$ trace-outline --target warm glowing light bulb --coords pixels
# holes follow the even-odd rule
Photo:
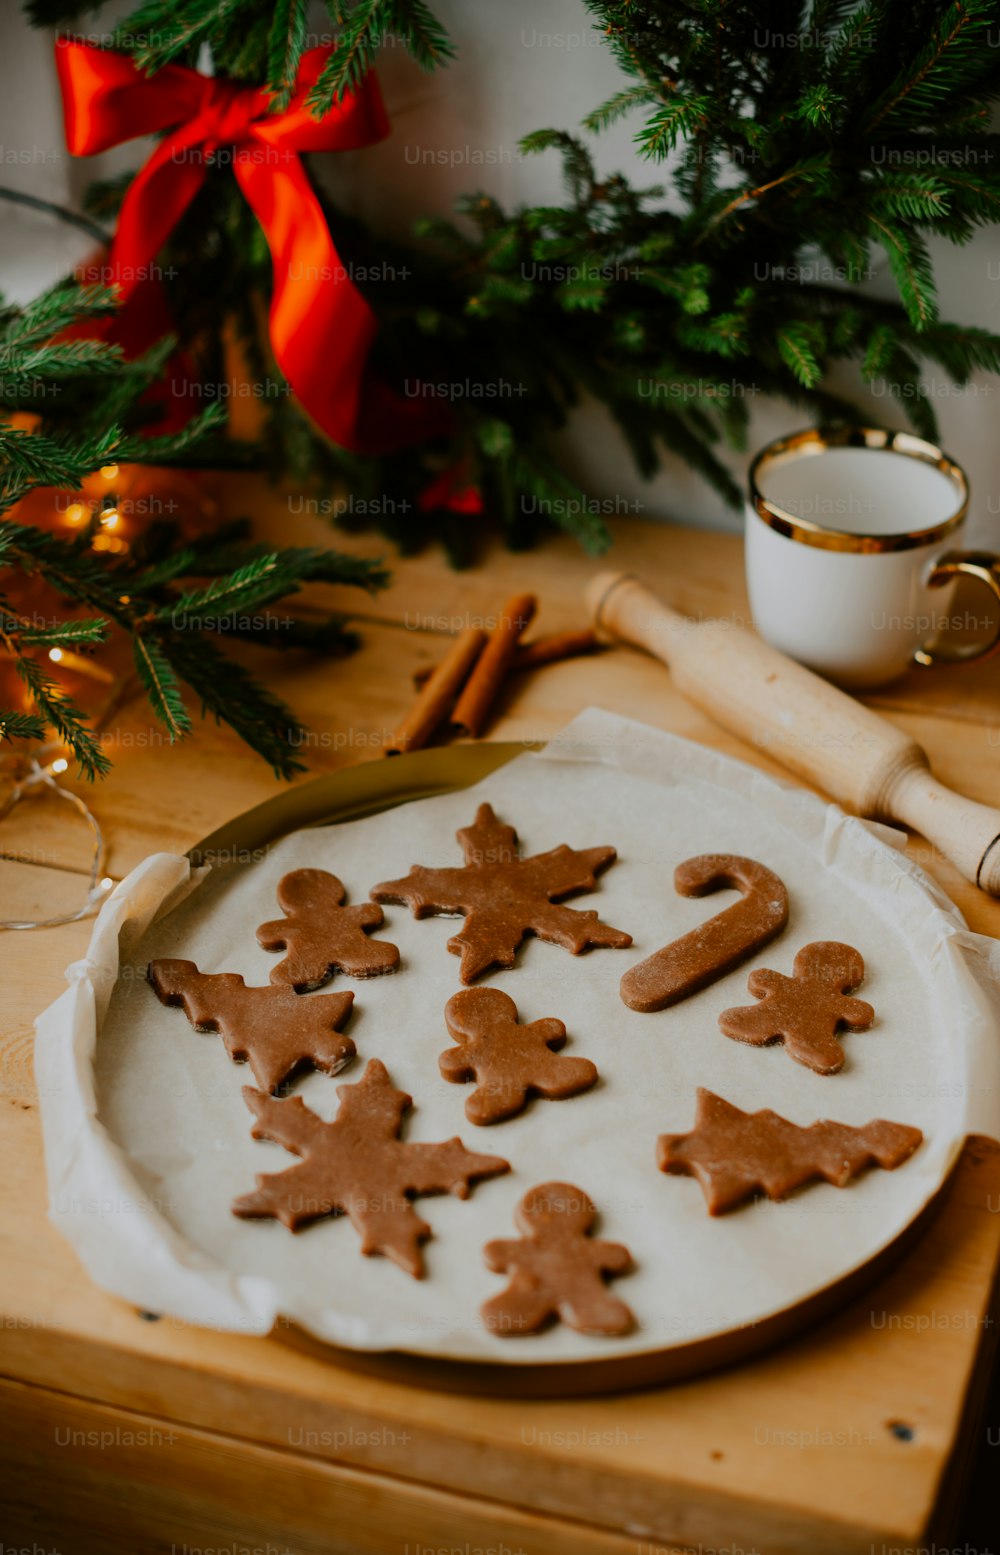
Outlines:
[[[74,525],[78,525],[84,521],[86,510],[84,504],[75,502],[67,506],[65,513],[67,523]]]
[[[119,471],[119,467],[115,462],[101,467],[100,471],[101,477],[108,481],[113,481],[118,477]]]
[[[61,661],[63,657],[63,649],[56,647],[54,647],[49,650],[48,656],[52,662],[57,663]]]
[[[66,771],[68,767],[68,761],[64,758],[57,758],[51,765],[52,772],[57,773],[62,773]]]
[[[118,524],[120,520],[120,516],[118,510],[114,507],[102,511],[100,521],[102,526],[107,529],[114,529]]]

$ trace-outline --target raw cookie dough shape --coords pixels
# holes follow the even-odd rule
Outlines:
[[[275,1218],[294,1231],[314,1220],[332,1214],[347,1214],[359,1235],[363,1254],[383,1253],[416,1279],[424,1275],[421,1245],[431,1234],[431,1228],[417,1216],[411,1200],[414,1195],[449,1192],[465,1199],[474,1181],[508,1172],[507,1160],[468,1152],[457,1137],[441,1143],[410,1143],[397,1138],[412,1097],[394,1088],[384,1064],[372,1058],[359,1083],[338,1086],[339,1111],[329,1124],[304,1105],[301,1097],[277,1100],[246,1086],[242,1093],[255,1118],[253,1138],[272,1140],[303,1159],[280,1173],[258,1175],[256,1190],[237,1199],[231,1208],[239,1219]]]
[[[285,875],[277,885],[277,901],[285,917],[262,924],[257,930],[258,943],[264,951],[287,951],[283,960],[271,970],[270,982],[287,985],[302,993],[321,987],[339,970],[355,978],[366,978],[396,971],[400,953],[394,944],[369,937],[369,932],[383,925],[383,910],[370,900],[351,907],[344,906],[346,891],[338,876],[321,869],[302,868]]]
[[[519,856],[515,829],[499,821],[488,803],[479,806],[473,825],[456,833],[465,859],[464,867],[436,868],[414,865],[406,878],[377,885],[370,894],[377,901],[410,905],[415,918],[444,914],[462,914],[466,920],[461,930],[448,941],[449,950],[462,956],[460,979],[469,984],[491,967],[512,967],[519,945],[529,933],[578,954],[592,946],[627,947],[632,937],[600,922],[596,910],[577,910],[554,903],[571,894],[595,890],[597,876],[616,859],[612,846],[576,850],[564,845],[526,859]]]
[[[635,1325],[631,1310],[608,1290],[604,1276],[617,1277],[633,1268],[630,1253],[623,1245],[594,1238],[589,1234],[597,1216],[592,1200],[579,1188],[563,1183],[546,1183],[530,1189],[515,1211],[515,1221],[523,1237],[519,1240],[493,1240],[484,1247],[484,1258],[491,1271],[513,1275],[506,1289],[485,1303],[481,1310],[485,1325],[499,1337],[513,1337],[535,1333],[556,1318],[582,1333],[609,1336],[625,1334]]]
[[[812,1180],[825,1180],[840,1189],[871,1165],[893,1171],[916,1150],[923,1137],[918,1128],[878,1119],[859,1127],[823,1120],[802,1128],[768,1109],[749,1114],[704,1088],[699,1087],[695,1128],[687,1134],[662,1134],[657,1141],[657,1164],[664,1173],[694,1176],[701,1185],[711,1215],[723,1214],[760,1192],[777,1201]]]
[[[150,962],[146,976],[163,1005],[182,1008],[193,1028],[203,1032],[217,1032],[223,1039],[228,1054],[235,1062],[248,1062],[259,1087],[271,1094],[302,1069],[311,1067],[333,1076],[355,1057],[355,1043],[341,1032],[352,1010],[354,995],[352,991],[302,998],[290,988],[274,986],[247,987],[241,975],[229,973],[205,974],[189,959],[161,959]]]
[[[748,990],[760,1003],[727,1009],[719,1015],[719,1028],[728,1037],[760,1047],[781,1040],[790,1056],[819,1074],[833,1075],[843,1067],[844,1054],[836,1035],[842,1030],[861,1032],[871,1028],[875,1013],[870,1003],[847,996],[865,980],[865,961],[856,949],[840,942],[808,943],[795,955],[792,977],[767,969],[755,969],[749,975]]]
[[[566,1040],[565,1023],[552,1017],[521,1025],[515,1001],[499,989],[482,987],[462,990],[451,997],[445,1009],[445,1022],[457,1045],[444,1051],[439,1058],[440,1073],[447,1080],[459,1083],[475,1080],[478,1084],[465,1103],[465,1114],[472,1124],[489,1125],[521,1113],[531,1095],[557,1100],[574,1097],[594,1085],[599,1075],[596,1067],[589,1059],[559,1054]]]
[[[783,930],[788,920],[788,894],[777,874],[752,859],[730,854],[707,854],[688,859],[675,868],[674,890],[685,896],[701,897],[727,887],[741,890],[743,897],[697,928],[659,950],[625,973],[621,981],[621,997],[627,1006],[641,1012],[656,1012],[676,1003],[716,981],[765,946]]]

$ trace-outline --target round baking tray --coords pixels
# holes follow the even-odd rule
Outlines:
[[[919,1238],[946,1194],[950,1172],[936,1192],[887,1247],[814,1293],[753,1323],[665,1349],[658,1347],[613,1358],[536,1362],[460,1360],[390,1351],[357,1351],[321,1341],[285,1319],[270,1337],[293,1348],[329,1358],[354,1370],[416,1385],[453,1391],[518,1396],[565,1396],[651,1386],[734,1363],[783,1342],[843,1307],[847,1302],[890,1270]],[[362,818],[408,802],[470,787],[537,744],[524,742],[462,745],[363,763],[298,786],[235,817],[188,850],[193,865],[235,857],[275,842],[295,830]]]

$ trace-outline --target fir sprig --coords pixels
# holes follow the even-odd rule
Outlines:
[[[921,383],[928,362],[959,381],[1000,366],[1000,336],[943,321],[936,294],[931,238],[960,242],[1000,218],[1000,138],[989,126],[1000,91],[1000,53],[988,35],[998,19],[994,0],[618,0],[585,0],[590,20],[623,72],[620,87],[575,125],[526,130],[521,151],[561,157],[566,189],[562,202],[506,210],[488,189],[460,199],[456,221],[425,220],[416,247],[394,243],[329,210],[345,260],[408,278],[362,285],[380,320],[379,366],[389,372],[460,385],[452,443],[373,459],[348,454],[319,437],[276,383],[265,332],[271,261],[259,228],[229,174],[213,171],[170,241],[171,301],[179,332],[212,379],[222,375],[225,322],[232,321],[267,414],[257,448],[268,469],[321,493],[342,482],[353,504],[338,520],[352,529],[371,522],[408,551],[434,536],[462,561],[475,546],[476,530],[462,515],[423,500],[446,460],[461,466],[482,489],[488,516],[518,545],[561,524],[593,550],[607,541],[608,525],[553,456],[551,442],[584,396],[601,402],[614,417],[642,475],[652,477],[668,455],[686,461],[731,502],[740,497],[721,450],[742,446],[754,396],[783,397],[802,418],[878,414],[882,403],[863,406],[867,387],[882,383],[918,430],[933,434],[933,406]],[[147,41],[127,46],[144,70],[210,46],[215,70],[268,87],[278,108],[286,102],[306,45],[301,0],[146,0],[130,21]],[[390,36],[428,68],[447,62],[452,46],[424,0],[328,0],[339,43],[310,96],[320,114],[360,80]],[[635,140],[664,185],[646,189],[604,169],[588,138],[630,114]],[[830,369],[853,362],[858,386],[854,406],[828,389]],[[68,22],[80,12],[78,0],[33,0],[37,19]],[[877,297],[860,285],[884,259],[896,287],[893,298]],[[108,221],[124,187],[104,186],[92,208]],[[62,437],[101,435],[99,421],[61,427]],[[509,403],[492,398],[497,385],[510,387]]]
[[[253,543],[243,522],[229,523],[190,540],[173,521],[159,520],[137,536],[129,553],[115,555],[92,548],[93,526],[68,536],[25,522],[14,507],[42,487],[76,491],[95,470],[111,463],[188,461],[225,416],[213,405],[174,435],[144,436],[131,425],[145,413],[138,402],[166,351],[159,347],[137,363],[123,364],[117,347],[101,339],[73,343],[89,348],[71,351],[50,334],[105,315],[115,299],[90,289],[61,287],[24,308],[0,312],[0,362],[24,364],[27,352],[52,393],[43,398],[48,418],[34,425],[12,424],[10,414],[23,408],[6,377],[0,376],[0,515],[0,583],[0,652],[13,666],[31,706],[0,713],[0,739],[41,739],[49,730],[75,755],[82,776],[92,779],[108,771],[109,759],[87,716],[59,680],[58,652],[92,653],[114,632],[131,636],[135,670],[155,716],[173,741],[193,729],[183,686],[193,689],[205,708],[227,723],[284,777],[298,770],[302,731],[293,714],[222,650],[217,638],[229,630],[240,636],[246,619],[256,640],[286,645],[281,617],[261,628],[257,610],[296,593],[306,582],[348,583],[371,590],[387,579],[379,563],[310,547],[269,548]],[[86,614],[22,614],[15,603],[19,580],[28,575],[40,575],[56,596]],[[339,617],[300,626],[289,618],[288,633],[299,646],[340,653],[351,643]],[[72,432],[60,394],[87,391],[89,431]]]

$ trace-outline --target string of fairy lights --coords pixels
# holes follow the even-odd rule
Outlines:
[[[81,797],[58,782],[58,776],[67,770],[68,762],[63,756],[47,759],[51,750],[58,747],[46,746],[28,760],[27,769],[14,783],[9,794],[0,805],[0,821],[4,820],[18,805],[30,798],[47,793],[72,806],[81,816],[91,833],[92,845],[87,893],[84,902],[74,910],[41,919],[17,918],[0,920],[0,930],[25,930],[63,925],[85,919],[100,906],[113,888],[115,882],[104,874],[106,847],[102,830],[96,817]]]
[[[84,799],[59,781],[70,765],[59,742],[50,742],[25,759],[24,755],[0,755],[0,766],[15,773],[10,791],[0,802],[0,823],[20,805],[34,798],[48,796],[72,806],[87,827],[92,841],[85,900],[75,909],[44,918],[17,917],[0,920],[0,931],[53,927],[83,920],[99,908],[116,884],[105,872],[106,843],[99,821]],[[95,552],[121,556],[130,549],[122,497],[128,491],[129,477],[118,464],[107,464],[89,478],[82,491],[62,511],[62,521],[69,530],[79,531],[86,525],[92,526],[91,547]],[[94,658],[59,646],[48,649],[48,661],[61,669],[107,686],[115,684],[116,674]],[[128,604],[128,595],[123,595],[120,602]]]
[[[89,498],[87,502],[76,499],[67,505],[63,513],[64,522],[69,529],[78,530],[90,522],[94,513],[97,520],[91,539],[91,548],[96,552],[122,556],[129,550],[129,540],[123,531],[122,492],[123,475],[118,464],[110,464],[100,468],[93,480],[101,480],[105,488]],[[48,651],[49,661],[65,669],[109,685],[114,683],[115,675],[93,658],[57,646]],[[120,602],[127,604],[129,596],[123,595]]]

